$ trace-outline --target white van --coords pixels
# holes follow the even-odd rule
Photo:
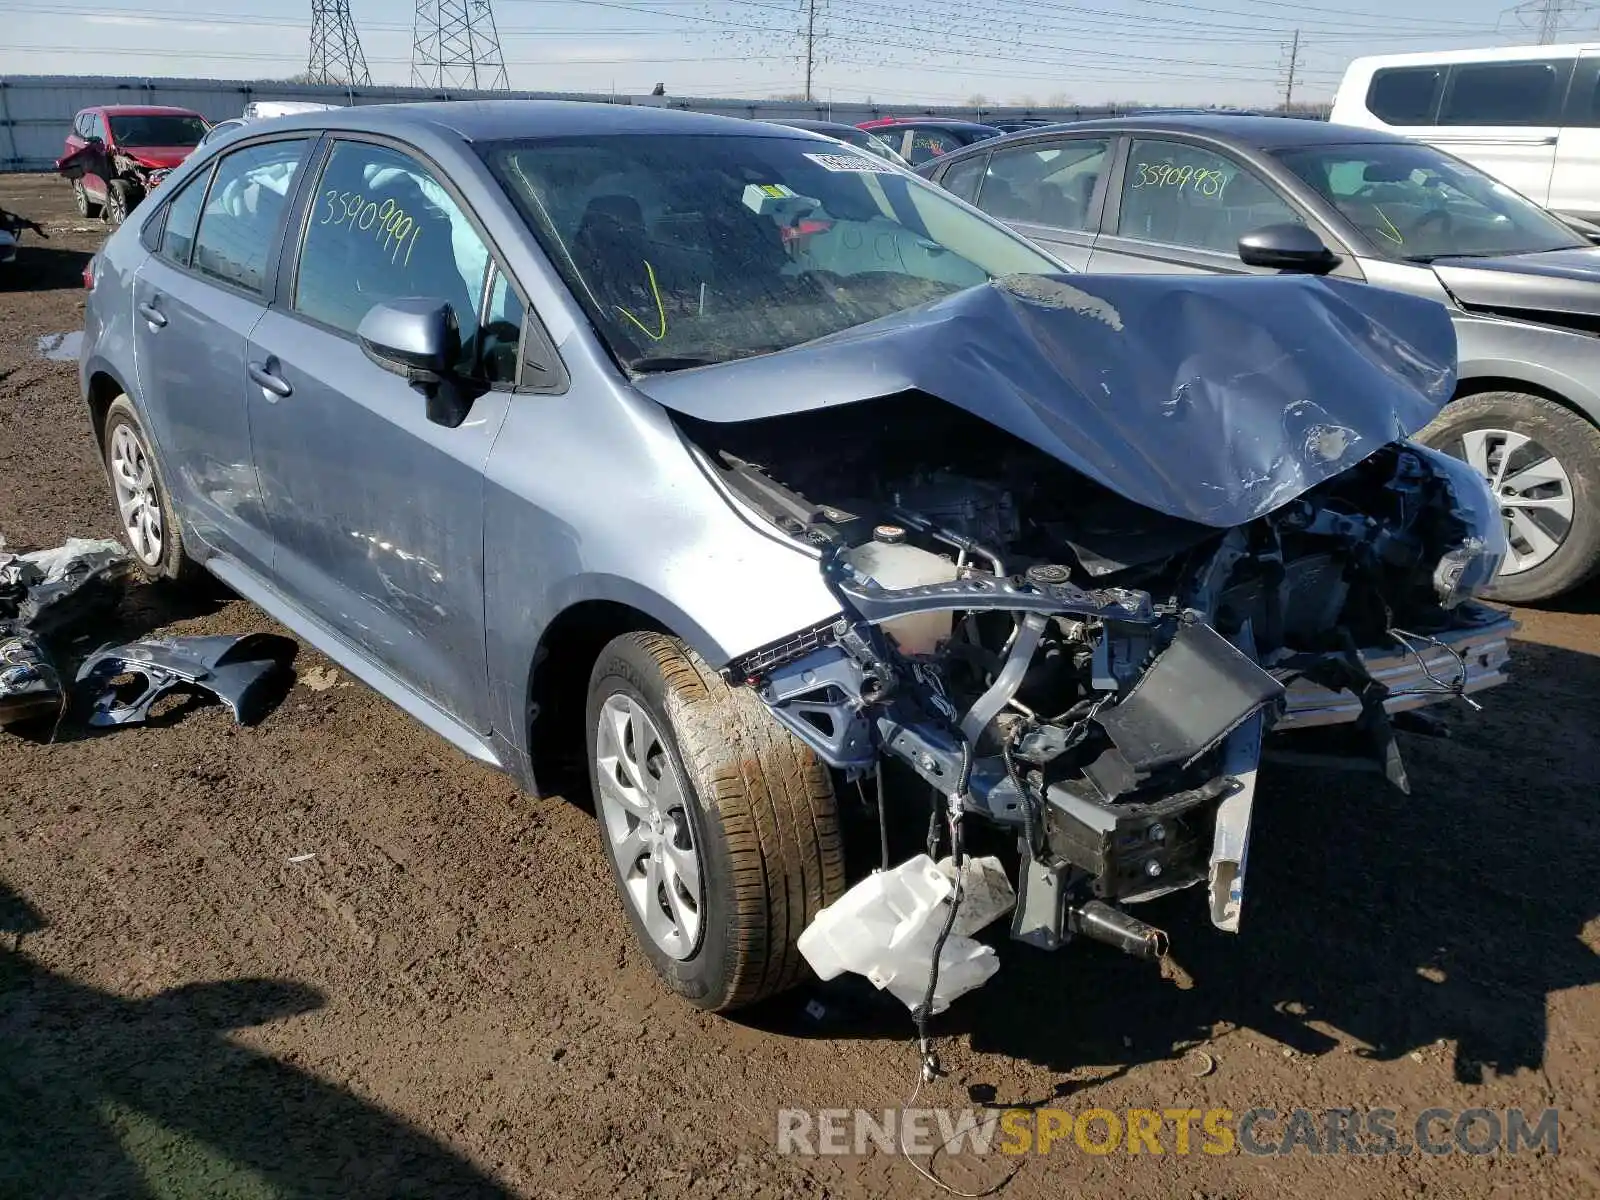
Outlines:
[[[1329,117],[1333,123],[1389,130],[1430,144],[1469,162],[1550,210],[1592,221],[1600,217],[1600,44],[1571,44],[1412,53],[1358,58],[1348,66]]]

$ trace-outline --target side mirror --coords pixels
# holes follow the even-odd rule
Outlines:
[[[1293,272],[1323,275],[1333,269],[1340,260],[1309,227],[1294,223],[1283,223],[1266,226],[1241,236],[1238,242],[1238,257],[1247,265]]]
[[[103,149],[104,145],[103,139],[100,136],[91,134],[85,138],[86,146],[98,149]]]
[[[462,423],[479,391],[473,392],[471,382],[456,376],[451,365],[458,361],[461,349],[460,333],[455,315],[449,303],[429,298],[401,298],[374,306],[361,321],[356,332],[362,350],[373,363],[403,378],[427,399],[427,419],[453,429]]]

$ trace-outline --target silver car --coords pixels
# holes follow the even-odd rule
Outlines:
[[[728,1010],[785,988],[804,970],[797,938],[853,881],[922,839],[930,797],[959,867],[972,824],[1003,830],[1019,892],[1013,932],[1040,947],[1087,935],[1141,951],[1158,941],[1124,906],[1199,884],[1218,927],[1237,928],[1257,761],[1267,732],[1348,725],[1350,760],[1374,761],[1405,786],[1394,735],[1418,710],[1501,682],[1509,620],[1472,599],[1507,549],[1486,487],[1465,464],[1407,441],[1450,396],[1456,344],[1443,309],[1422,300],[1315,278],[1081,278],[943,191],[866,153],[802,131],[640,107],[503,102],[356,108],[262,121],[198,152],[109,240],[94,265],[81,366],[83,391],[126,539],[149,577],[176,581],[205,568],[469,755],[542,792],[591,790],[622,905],[662,979],[698,1006]],[[844,808],[882,832],[847,846]]]
[[[1160,113],[1061,125],[967,148],[918,170],[1079,269],[1094,273],[1247,274],[1294,266],[1438,300],[1451,313],[1459,344],[1456,395],[1419,439],[1470,462],[1500,496],[1510,547],[1491,596],[1517,603],[1557,596],[1600,573],[1600,248],[1585,234],[1462,160],[1393,133],[1277,116]],[[1297,224],[1315,235],[1298,262],[1241,248],[1240,236],[1284,224]]]

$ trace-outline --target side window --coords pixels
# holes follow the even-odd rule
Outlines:
[[[980,152],[948,167],[939,180],[941,187],[968,203],[974,203],[977,194],[979,182],[983,177],[988,157]]]
[[[1374,73],[1366,96],[1366,107],[1375,116],[1390,126],[1420,126],[1433,124],[1443,78],[1443,69],[1437,66],[1380,69]]]
[[[297,312],[351,334],[374,305],[402,297],[425,297],[450,303],[460,330],[464,365],[475,361],[478,343],[478,313],[490,260],[488,251],[469,220],[431,173],[412,157],[386,147],[351,141],[337,142],[316,188],[300,257],[294,301]]]
[[[479,375],[484,381],[493,384],[513,384],[517,381],[522,331],[526,315],[526,308],[505,274],[493,267],[494,274],[488,292],[488,296],[480,338]]]
[[[1198,147],[1154,140],[1133,141],[1124,178],[1117,231],[1120,236],[1233,255],[1240,235],[1273,223],[1301,223],[1301,218],[1273,189],[1234,160]]]
[[[906,156],[914,167],[961,147],[961,143],[951,134],[938,130],[919,129],[913,131],[910,140],[910,149]]]
[[[1539,62],[1487,63],[1456,66],[1452,71],[1439,121],[1440,125],[1554,125],[1559,123],[1561,102],[1572,63],[1570,59]]]
[[[214,172],[214,180],[200,218],[192,265],[202,273],[251,291],[261,292],[268,261],[277,245],[280,225],[287,206],[290,186],[308,142],[302,139],[264,143],[242,148],[221,158]]]
[[[206,193],[206,185],[211,173],[207,170],[190,181],[168,205],[158,254],[178,265],[188,266],[203,203]]]
[[[992,153],[979,197],[978,206],[998,219],[1030,222],[1070,230],[1087,230],[1092,199],[1105,163],[1109,142],[1101,138],[1035,144]]]
[[[89,130],[90,136],[100,138],[103,142],[107,137],[106,125],[103,114],[97,113],[90,113]]]

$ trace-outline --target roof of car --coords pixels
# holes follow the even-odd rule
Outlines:
[[[161,115],[200,116],[193,110],[181,107],[149,105],[100,105],[89,107],[83,111],[97,111],[109,116],[128,115]]]
[[[932,125],[947,128],[978,130],[991,130],[996,127],[982,123],[958,118],[947,118],[936,116],[906,116],[882,118],[861,123],[856,127],[867,129],[897,125]]]
[[[1403,137],[1380,130],[1334,124],[1307,118],[1218,114],[1173,114],[1169,113],[1098,119],[1050,126],[1047,131],[1054,133],[1104,130],[1158,132],[1186,132],[1228,139],[1257,149],[1268,150],[1312,145],[1353,144],[1407,141]],[[1044,129],[1034,129],[1009,135],[1014,138],[1038,136]]]
[[[810,131],[824,132],[829,131],[856,131],[856,127],[841,123],[814,119],[790,118],[761,118],[766,123]]]
[[[469,141],[617,134],[651,134],[781,136],[778,130],[761,128],[768,123],[644,105],[596,103],[567,101],[506,99],[402,104],[360,105],[269,119],[276,128],[344,128],[397,131],[422,126],[446,129]]]

